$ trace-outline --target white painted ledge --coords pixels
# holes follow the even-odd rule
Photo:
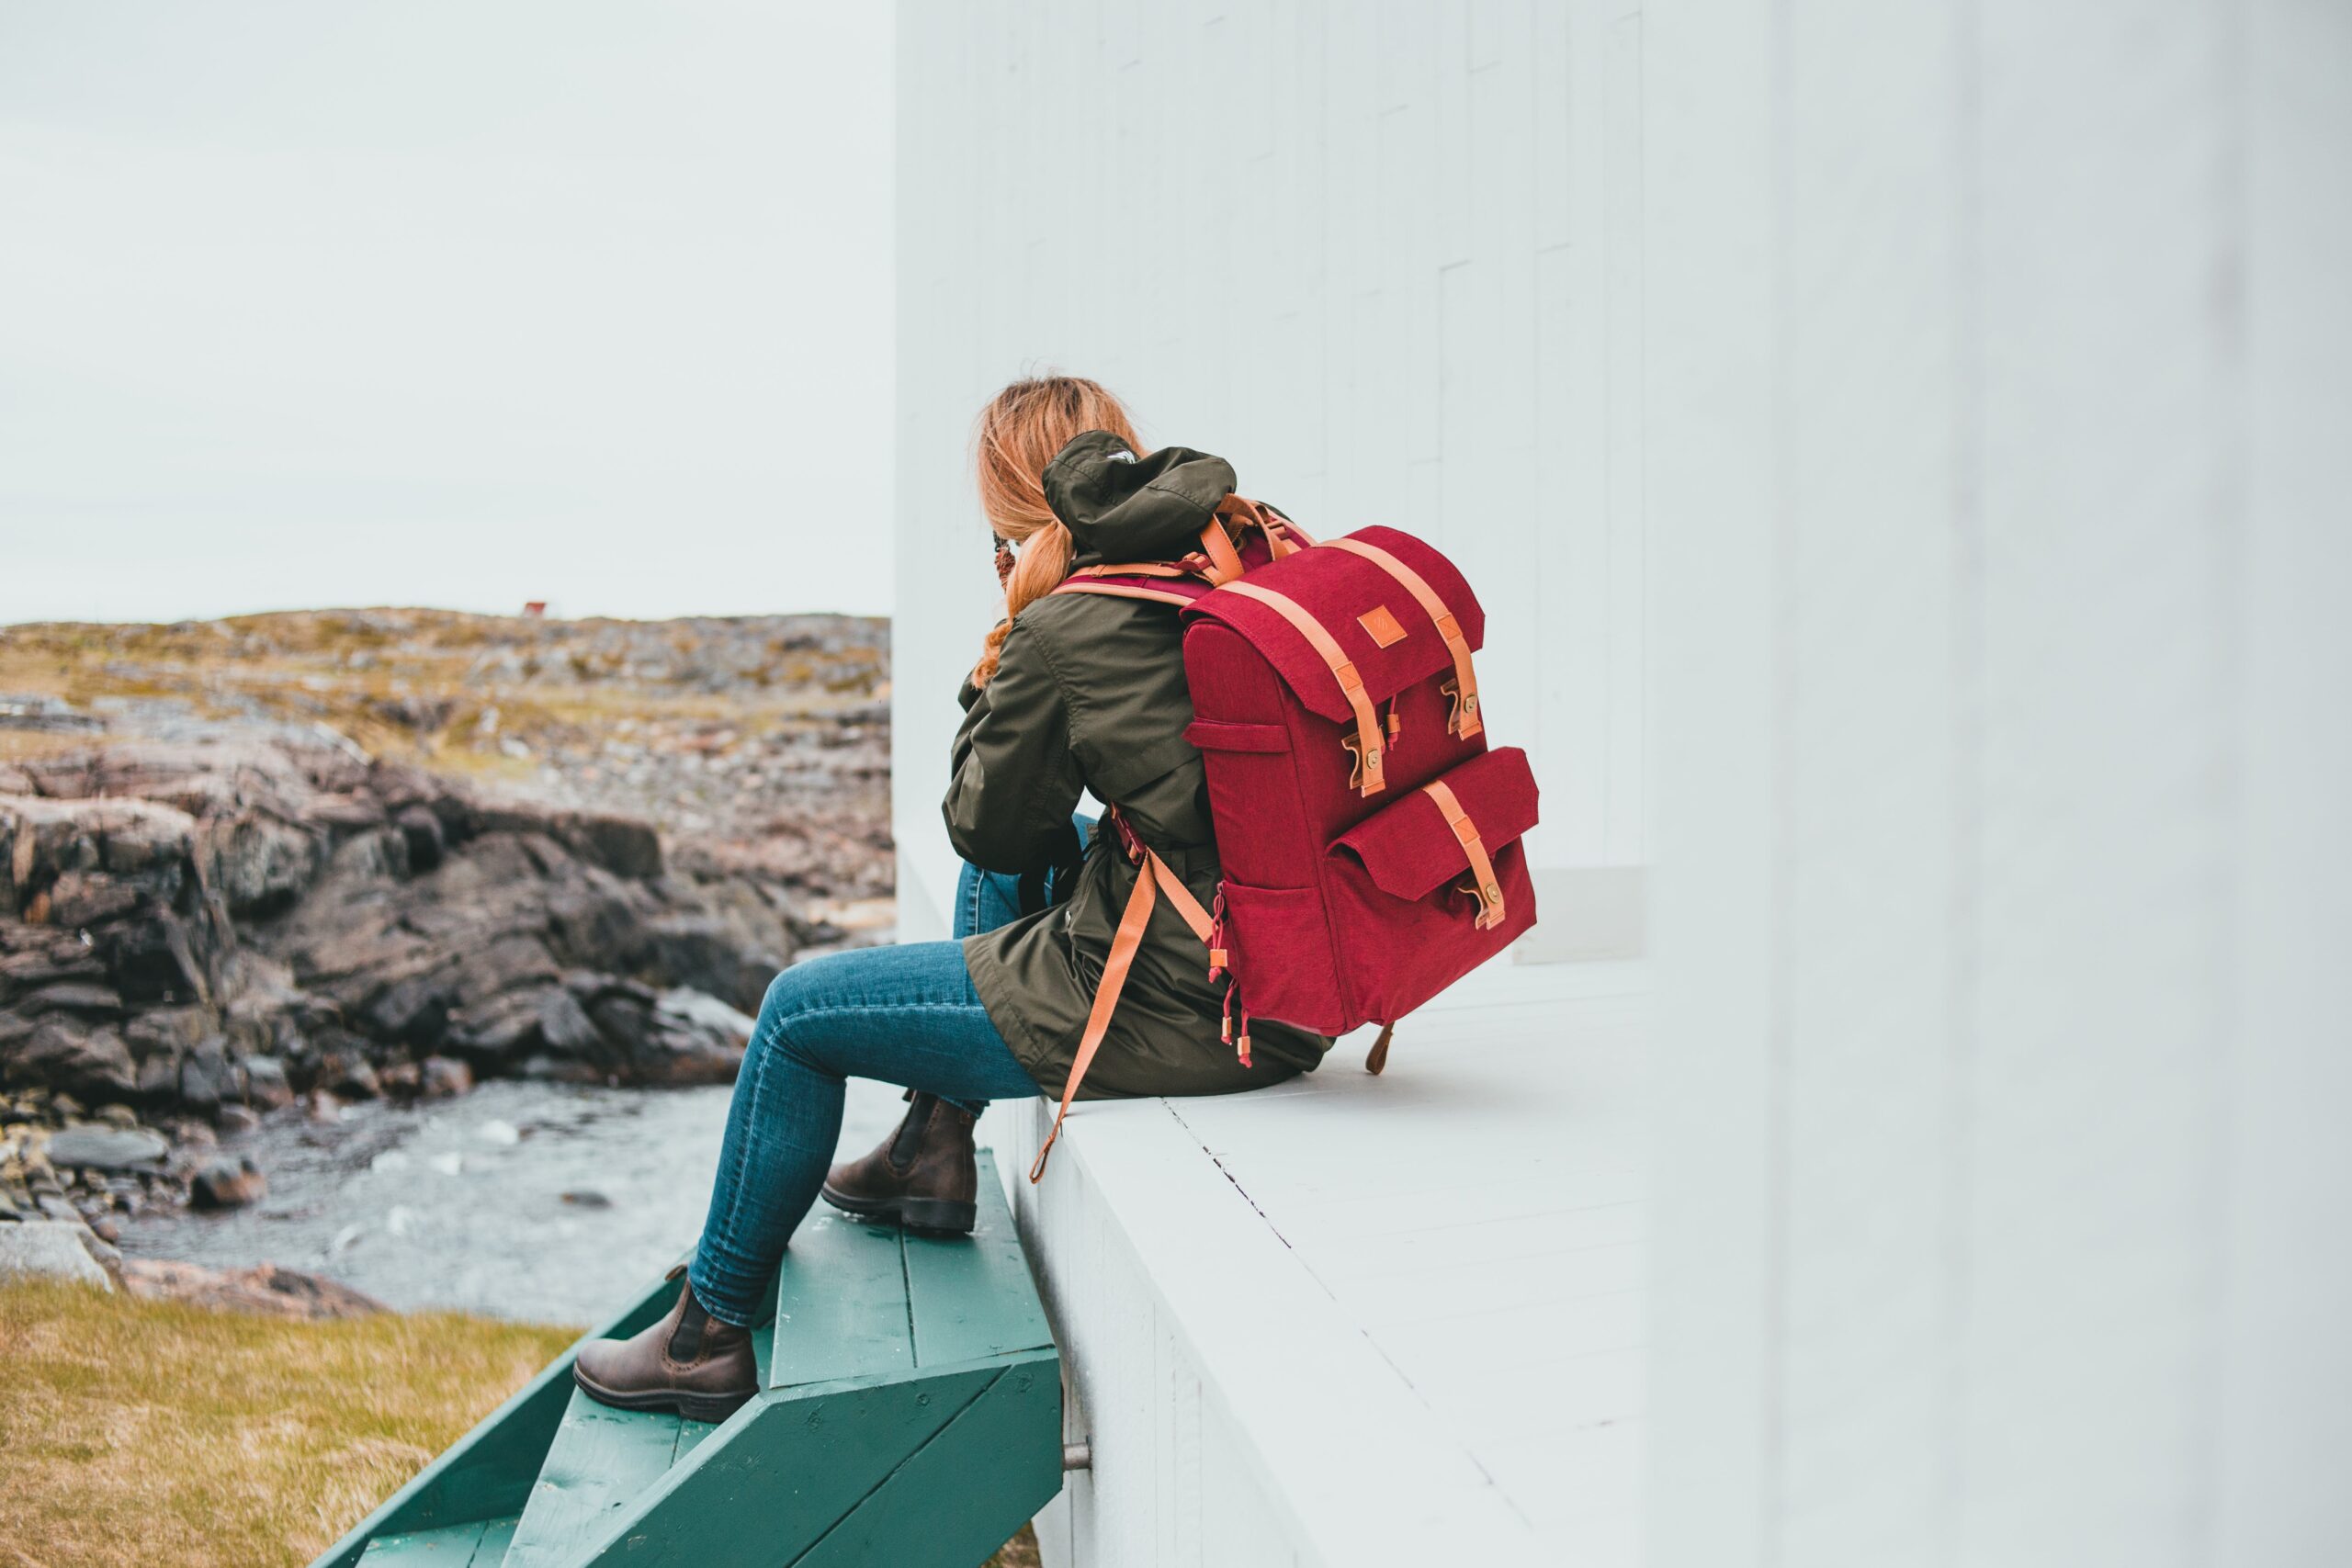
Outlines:
[[[1316,1563],[1343,1566],[1636,1561],[1645,1123],[1640,1066],[1646,976],[1639,964],[1492,967],[1401,1028],[1387,1075],[1362,1073],[1363,1038],[1341,1043],[1320,1073],[1248,1097],[1090,1103],[1074,1110],[1041,1187],[1022,1179],[1051,1110],[1040,1100],[997,1106],[989,1129],[1066,1356],[1072,1389],[1069,1438],[1091,1442],[1093,1471],[1079,1474],[1038,1527],[1049,1565]]]

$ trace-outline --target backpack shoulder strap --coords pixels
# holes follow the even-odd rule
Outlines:
[[[1204,943],[1215,950],[1215,921],[1165,862],[1137,839],[1114,807],[1104,814],[1126,844],[1130,860],[1136,863],[1136,883],[1122,913],[1048,1136],[1040,1147],[1028,1178],[1033,1184],[1039,1181],[1070,1105],[1104,1038],[1159,896],[1163,893]],[[1242,1059],[1248,1060],[1245,1034]]]

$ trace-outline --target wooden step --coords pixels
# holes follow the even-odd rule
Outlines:
[[[607,1533],[616,1511],[628,1509],[684,1454],[690,1453],[715,1427],[668,1414],[624,1411],[602,1405],[575,1389],[504,1558],[505,1568],[560,1568],[578,1561]]]
[[[368,1543],[360,1560],[363,1568],[379,1563],[384,1568],[500,1568],[518,1520],[508,1517],[379,1536]]]
[[[778,1276],[774,1325],[753,1335],[763,1393],[719,1427],[598,1406],[570,1386],[571,1352],[312,1566],[349,1568],[361,1559],[518,1568],[970,1568],[1060,1490],[1061,1434],[1059,1359],[987,1151],[973,1236],[929,1239],[820,1210],[801,1225]],[[600,1334],[627,1335],[667,1314],[677,1285],[653,1286]]]

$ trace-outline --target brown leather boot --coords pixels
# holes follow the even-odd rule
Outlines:
[[[897,1220],[910,1229],[932,1234],[967,1235],[975,1227],[978,1177],[971,1112],[928,1094],[910,1093],[910,1109],[893,1135],[865,1156],[832,1167],[821,1190],[826,1201],[843,1212],[864,1217]]]
[[[672,1411],[689,1419],[713,1423],[724,1420],[759,1392],[751,1331],[711,1319],[695,1298],[690,1285],[682,1284],[677,1303],[663,1319],[628,1339],[597,1339],[580,1348],[572,1375],[577,1386],[599,1403],[628,1410]],[[673,1280],[684,1272],[683,1264],[670,1271]]]

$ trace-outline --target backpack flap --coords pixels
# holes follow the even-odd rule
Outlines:
[[[1250,570],[1248,582],[1282,594],[1318,621],[1361,675],[1367,697],[1375,704],[1448,668],[1453,657],[1431,618],[1381,565],[1326,542]],[[1306,637],[1272,606],[1232,591],[1230,585],[1195,599],[1185,615],[1217,619],[1245,637],[1272,663],[1305,706],[1335,723],[1351,717],[1351,705],[1329,667]],[[1471,651],[1483,646],[1484,612],[1466,582],[1445,557],[1411,535],[1375,525],[1347,536],[1379,547],[1415,570],[1450,608]]]
[[[1449,771],[1442,779],[1398,798],[1338,839],[1333,847],[1351,852],[1377,888],[1395,898],[1419,902],[1477,868],[1476,860],[1491,862],[1538,821],[1538,789],[1524,750],[1515,747],[1492,749]]]
[[[1404,689],[1452,670],[1466,673],[1468,654],[1483,644],[1484,613],[1464,579],[1442,554],[1408,534],[1371,526],[1340,540],[1295,551],[1196,600],[1183,611],[1188,618],[1215,619],[1241,636],[1267,660],[1306,709],[1356,732],[1351,742],[1364,764],[1357,784],[1366,795],[1384,787],[1379,761],[1386,740],[1378,709]],[[1443,610],[1442,622],[1381,558],[1403,567]],[[1369,547],[1369,555],[1346,547],[1350,540]],[[1475,716],[1464,735],[1476,734]]]

